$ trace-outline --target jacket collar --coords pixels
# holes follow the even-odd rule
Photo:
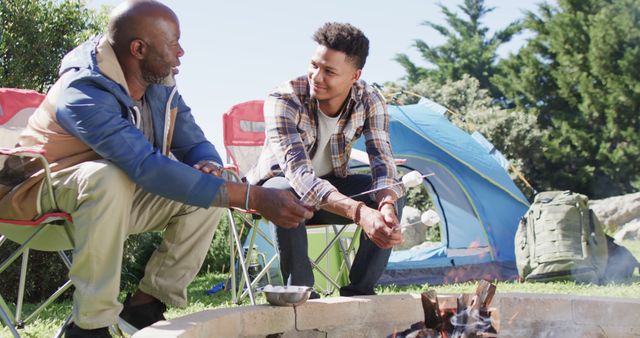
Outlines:
[[[107,38],[104,35],[100,40],[96,48],[96,59],[98,68],[101,73],[124,88],[128,95],[131,95],[124,74],[113,49],[109,43]]]

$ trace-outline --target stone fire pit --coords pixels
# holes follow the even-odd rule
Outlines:
[[[301,306],[291,307],[278,307],[266,305],[246,306],[205,311],[158,323],[135,334],[133,338],[197,337],[386,337],[395,332],[401,332],[414,323],[424,320],[420,295],[385,295],[353,298],[336,297],[309,301]],[[640,337],[640,298],[635,299],[518,293],[496,293],[491,306],[497,310],[493,320],[500,337]],[[455,308],[455,295],[439,295],[440,303]]]

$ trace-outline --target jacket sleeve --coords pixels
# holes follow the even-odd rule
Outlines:
[[[214,146],[206,139],[202,130],[196,123],[190,109],[185,103],[181,96],[177,94],[177,106],[178,110],[175,122],[175,127],[171,146],[171,150],[178,160],[191,166],[203,160],[209,160],[222,165],[223,161]]]
[[[87,81],[79,80],[73,82],[63,91],[58,99],[56,117],[62,128],[88,145],[103,158],[112,162],[124,171],[130,179],[146,191],[180,202],[200,207],[209,207],[223,182],[220,178],[204,174],[184,163],[174,161],[163,155],[150,144],[139,130],[128,121],[128,108],[121,105],[111,93],[96,87]]]

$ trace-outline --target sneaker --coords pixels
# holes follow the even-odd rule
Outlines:
[[[65,330],[65,338],[110,338],[112,337],[107,327],[95,329],[83,329],[77,326],[73,323],[70,323]]]
[[[158,321],[166,320],[163,314],[166,310],[166,305],[157,299],[149,303],[133,305],[131,303],[131,294],[128,294],[123,305],[123,309],[119,316],[119,327],[125,333],[130,335],[144,328],[153,324]]]
[[[321,298],[320,294],[315,291],[311,291],[310,294],[309,299],[319,299]]]

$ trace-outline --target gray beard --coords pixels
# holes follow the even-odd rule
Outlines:
[[[149,84],[158,84],[167,86],[171,86],[175,85],[175,79],[174,74],[170,74],[164,77],[159,76],[150,74],[143,74],[143,80]]]
[[[142,74],[143,80],[149,84],[162,84],[164,81],[166,77],[166,76],[157,75],[145,72],[145,73]]]

